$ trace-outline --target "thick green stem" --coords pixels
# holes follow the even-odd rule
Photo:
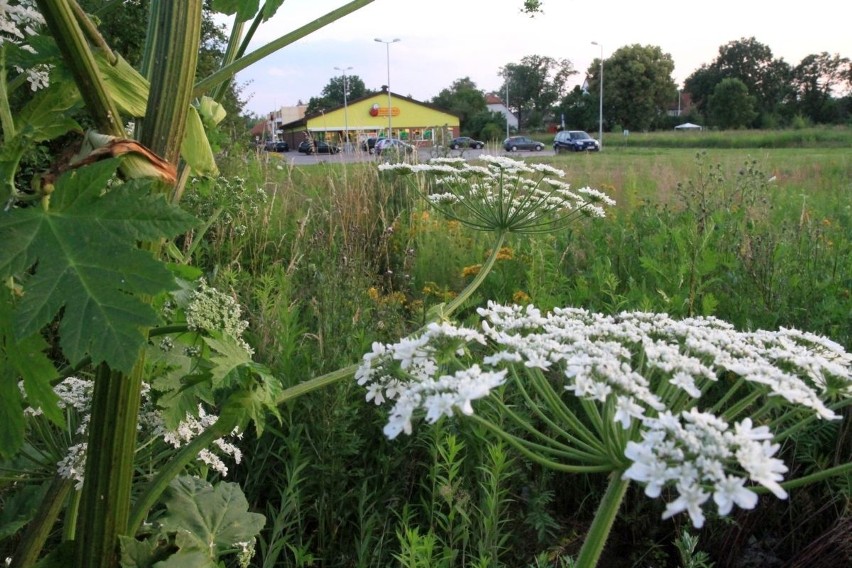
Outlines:
[[[14,138],[16,130],[8,99],[7,82],[7,72],[5,62],[5,44],[0,44],[0,125],[3,130],[3,138],[6,143]]]
[[[10,568],[28,568],[35,564],[63,506],[69,493],[73,489],[74,481],[70,479],[65,479],[56,474],[36,514],[28,525],[11,561]]]
[[[129,516],[136,428],[144,361],[141,355],[134,368],[127,377],[102,365],[97,372],[92,410],[85,482],[81,500],[74,563],[78,568],[111,568],[117,564],[117,535],[125,533]],[[200,36],[202,0],[183,0],[179,2],[157,2],[151,25],[155,39],[151,61],[151,88],[141,142],[172,163],[177,163],[189,105]],[[105,88],[86,38],[75,17],[71,0],[38,0],[39,6],[71,70],[88,110],[102,131],[119,136],[124,134],[119,112]]]
[[[136,369],[127,375],[111,370],[104,364],[99,366],[95,379],[84,483],[81,500],[75,551],[75,567],[80,568],[111,568],[117,565],[117,535],[125,533],[129,514],[138,410],[141,397],[142,369],[143,362],[139,362]]]
[[[48,27],[62,54],[65,63],[70,69],[87,109],[94,119],[97,126],[102,132],[116,136],[124,136],[124,129],[118,108],[112,100],[102,79],[95,58],[85,35],[76,18],[72,0],[37,0],[40,11],[43,15]]]
[[[576,565],[583,568],[594,568],[599,560],[606,543],[613,524],[629,484],[629,480],[622,479],[622,471],[614,471],[610,475],[608,488],[598,508],[591,526],[586,536],[578,557]]]
[[[223,59],[221,67],[228,65],[235,60],[239,51],[239,47],[242,34],[245,27],[245,23],[235,21]],[[219,100],[225,91],[231,80],[231,78],[218,84],[212,91],[211,96],[214,100]],[[259,12],[258,18],[262,15]]]
[[[308,35],[373,2],[375,0],[353,0],[353,1],[277,39],[223,67],[195,85],[193,92],[195,96],[199,96],[223,82],[230,80],[240,71],[281,49]]]
[[[848,462],[843,464],[826,469],[818,471],[808,475],[794,479],[789,480],[780,484],[785,490],[793,489],[804,486],[824,480],[834,476],[845,475],[852,472],[852,462]],[[753,486],[748,488],[756,493],[761,494],[768,493],[770,490],[762,486]]]
[[[448,315],[455,311],[463,305],[477,289],[489,274],[495,263],[506,237],[506,232],[500,232],[493,247],[490,255],[476,276],[466,288],[444,308],[444,313]]]
[[[137,499],[132,509],[128,523],[128,534],[134,534],[138,531],[150,510],[156,503],[171,481],[190,463],[195,460],[200,451],[210,446],[215,440],[224,436],[233,431],[237,424],[236,415],[225,413],[217,421],[180,450],[167,464],[160,469],[154,479],[146,485],[142,493]]]
[[[148,76],[151,86],[145,117],[141,122],[140,141],[171,164],[177,164],[185,130],[186,121],[192,94],[192,83],[197,65],[202,16],[202,0],[184,0],[180,2],[159,2],[157,11],[151,14],[152,19],[150,35],[154,37],[151,56],[151,68]]]

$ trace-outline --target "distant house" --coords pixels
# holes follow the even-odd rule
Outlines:
[[[489,111],[498,112],[507,118],[510,128],[517,130],[518,128],[518,119],[507,107],[499,96],[494,94],[486,94],[486,105]]]
[[[282,107],[277,110],[272,112],[263,120],[254,125],[251,131],[252,136],[257,140],[281,140],[282,126],[289,123],[300,120],[305,117],[307,105],[294,105],[296,106]]]

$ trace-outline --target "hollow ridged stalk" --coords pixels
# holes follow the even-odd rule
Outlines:
[[[277,51],[347,15],[356,11],[373,2],[375,0],[354,0],[277,39],[226,65],[201,81],[195,87],[195,95],[200,96],[223,82],[229,81],[235,74]]]
[[[578,556],[576,565],[583,568],[595,568],[603,551],[613,524],[630,482],[622,478],[622,472],[616,470],[610,474],[609,484],[605,494],[598,508],[591,526]]]
[[[112,568],[117,565],[118,536],[127,532],[130,509],[136,429],[144,365],[141,353],[133,369],[127,376],[101,365],[95,380],[85,482],[81,501],[74,561],[77,568]],[[150,32],[154,38],[149,79],[151,87],[140,139],[142,143],[169,162],[176,164],[179,158],[197,60],[202,11],[202,0],[183,0],[179,2],[157,2],[151,13]],[[144,246],[156,253],[159,245],[155,243]],[[167,192],[170,188],[161,183],[160,191]]]
[[[61,53],[73,76],[85,104],[100,130],[114,136],[121,136],[125,133],[118,108],[110,97],[98,70],[98,66],[85,34],[76,18],[72,0],[37,0],[38,6],[52,35],[56,41]]]
[[[41,503],[37,513],[27,527],[9,565],[10,568],[29,568],[35,564],[69,494],[73,490],[74,481],[60,477],[58,473],[54,478],[44,498]]]
[[[77,527],[74,566],[78,568],[111,568],[117,565],[118,557],[117,536],[125,533],[129,515],[138,409],[141,397],[141,382],[143,361],[139,361],[131,373],[126,376],[103,365],[99,366],[95,376],[83,490]]]

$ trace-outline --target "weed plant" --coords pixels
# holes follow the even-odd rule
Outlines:
[[[829,336],[848,347],[851,340],[852,213],[849,209],[850,160],[830,150],[815,158],[784,151],[755,159],[733,152],[708,154],[691,152],[631,153],[617,152],[552,159],[578,185],[597,185],[615,196],[620,206],[606,222],[591,221],[550,236],[514,239],[473,301],[531,301],[543,309],[565,304],[610,313],[629,309],[720,316],[741,329],[793,326]],[[268,428],[261,437],[246,435],[244,460],[235,473],[253,507],[271,519],[258,544],[257,566],[568,566],[605,487],[595,477],[552,475],[515,454],[471,424],[448,423],[390,444],[380,434],[383,418],[351,384],[341,383],[302,397],[286,409],[281,426]],[[199,189],[198,207],[212,208],[210,228],[186,241],[181,254],[192,254],[216,282],[247,302],[253,346],[287,387],[358,359],[374,341],[394,340],[419,326],[431,308],[454,297],[481,263],[489,242],[427,208],[417,195],[370,165],[322,165],[292,169],[271,157],[233,159],[245,182],[221,185],[213,202]],[[685,562],[730,565],[736,554],[758,554],[748,535],[758,537],[777,558],[792,558],[821,535],[835,539],[849,498],[848,479],[800,492],[789,504],[736,515],[735,524],[704,528],[696,545],[673,523],[660,523],[657,505],[629,492],[605,557],[614,567]],[[802,433],[795,441],[796,461],[802,469],[845,460],[849,429]],[[233,207],[230,220],[222,215],[250,187],[263,187],[265,198],[250,192],[256,210]],[[802,511],[821,521],[802,526],[788,519]]]

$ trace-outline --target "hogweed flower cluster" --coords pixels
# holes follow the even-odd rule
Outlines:
[[[162,436],[164,441],[175,448],[179,448],[189,442],[218,421],[218,416],[207,413],[203,406],[199,404],[197,417],[188,413],[174,431],[165,431]],[[205,448],[200,451],[197,458],[219,473],[224,477],[228,472],[228,467],[218,455],[209,449]],[[235,463],[240,464],[242,457],[242,452],[237,446],[223,438],[217,438],[213,443],[223,454],[231,456]],[[242,433],[236,428],[230,435],[242,439]]]
[[[160,439],[175,448],[180,448],[217,421],[218,416],[208,413],[203,406],[199,405],[197,417],[188,414],[173,431],[167,428],[148,384],[143,382],[141,405],[139,415],[138,428],[147,437]],[[54,387],[54,392],[59,396],[58,405],[62,409],[73,410],[76,415],[78,425],[74,433],[76,438],[85,438],[88,432],[94,383],[90,380],[73,377],[68,377]],[[57,463],[57,472],[65,479],[74,480],[76,489],[81,490],[83,485],[87,450],[87,442],[81,442],[70,446],[63,457]],[[242,457],[241,450],[226,438],[219,438],[212,443],[218,450],[218,454],[206,448],[198,454],[197,459],[223,476],[227,476],[228,468],[219,454],[228,456],[239,464]],[[27,408],[25,413],[34,417],[42,414],[40,409]],[[242,434],[235,429],[228,437],[242,438]],[[23,383],[18,385],[23,393]]]
[[[579,216],[605,217],[604,206],[614,205],[614,201],[603,193],[588,187],[575,190],[561,180],[565,172],[544,164],[527,163],[500,156],[483,155],[474,163],[461,158],[434,158],[423,164],[396,163],[379,165],[381,171],[403,174],[424,174],[430,181],[426,197],[429,202],[449,217],[477,230],[523,233],[537,233],[557,230]]]
[[[0,46],[5,43],[16,44],[21,50],[30,54],[36,54],[35,49],[29,44],[28,39],[37,34],[37,28],[45,24],[44,18],[36,9],[32,0],[23,0],[11,3],[7,0],[0,0]],[[19,73],[25,73],[32,92],[48,86],[49,82],[49,66],[43,64],[29,65],[25,68],[15,64],[14,68]]]
[[[192,330],[220,332],[235,339],[249,354],[253,354],[253,350],[241,336],[249,325],[247,321],[242,319],[242,309],[236,299],[208,285],[202,279],[198,288],[193,294],[185,310],[187,326]]]
[[[390,438],[412,431],[412,421],[423,416],[430,423],[455,413],[473,414],[471,401],[487,397],[492,390],[516,377],[518,390],[525,394],[533,412],[561,403],[551,423],[564,422],[557,455],[599,468],[594,471],[617,471],[623,478],[644,484],[646,496],[659,497],[664,487],[673,487],[678,496],[667,504],[664,519],[686,510],[696,528],[704,524],[704,505],[712,499],[720,516],[729,514],[734,505],[747,510],[757,505],[754,483],[785,499],[786,493],[781,484],[788,467],[777,456],[785,430],[805,419],[840,419],[835,410],[850,403],[852,392],[852,355],[829,339],[796,330],[741,332],[715,317],[676,320],[664,314],[634,312],[608,316],[573,308],[557,309],[545,315],[533,306],[504,306],[491,303],[479,312],[482,319],[479,330],[446,323],[430,325],[422,335],[392,344],[375,343],[356,373],[357,382],[367,388],[367,401],[393,404],[384,433]],[[561,391],[577,397],[580,405],[555,402],[547,394]],[[527,392],[546,393],[534,403]]]

